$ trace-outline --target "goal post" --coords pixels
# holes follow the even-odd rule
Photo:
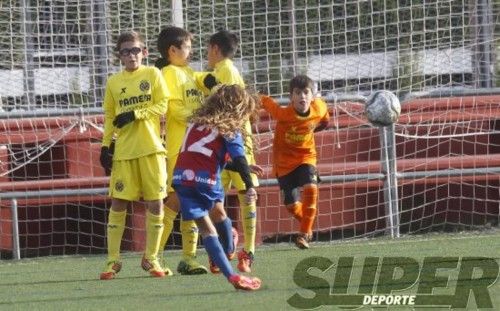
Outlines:
[[[403,234],[499,226],[500,123],[499,34],[500,4],[491,1],[383,0],[366,1],[172,0],[64,0],[7,0],[0,3],[0,200],[0,258],[13,257],[13,236],[18,235],[20,257],[65,254],[105,253],[105,224],[110,201],[104,192],[107,180],[98,162],[103,120],[101,104],[106,77],[122,69],[112,50],[115,40],[122,31],[136,30],[143,34],[150,54],[144,63],[152,65],[159,56],[155,42],[161,28],[171,24],[184,27],[194,34],[191,66],[197,70],[206,70],[206,47],[209,36],[223,27],[237,34],[241,44],[233,60],[249,88],[268,94],[287,104],[289,80],[298,73],[306,74],[316,81],[318,92],[327,102],[331,116],[329,128],[315,134],[321,178],[317,220],[314,227],[316,241]],[[268,173],[260,182],[257,219],[259,242],[289,241],[297,229],[297,222],[286,212],[275,178],[270,173],[274,121],[263,111],[254,126],[257,161]],[[364,99],[376,91],[386,89],[398,95],[403,110],[392,128],[377,128],[367,120],[364,111]],[[144,240],[144,207],[139,202],[130,208],[123,250],[140,251]],[[236,227],[241,228],[235,193],[229,192],[228,209]],[[176,227],[169,248],[180,248],[180,234]],[[385,149],[386,134],[394,136],[393,149]],[[12,199],[16,200],[17,221],[13,221]],[[384,156],[393,153],[394,161],[383,162]],[[392,173],[384,163],[395,168]]]

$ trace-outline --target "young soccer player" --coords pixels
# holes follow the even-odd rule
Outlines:
[[[173,184],[181,205],[182,218],[195,220],[201,232],[206,250],[210,257],[220,269],[223,274],[236,289],[255,290],[260,289],[261,279],[235,274],[217,236],[217,231],[213,223],[221,221],[216,217],[221,213],[208,213],[211,209],[222,208],[221,204],[216,207],[214,203],[224,200],[224,191],[221,182],[221,171],[226,163],[226,156],[230,156],[233,169],[238,171],[246,186],[245,201],[249,205],[256,200],[256,194],[245,155],[242,132],[245,136],[244,125],[250,113],[255,111],[258,98],[251,95],[242,88],[236,85],[222,85],[214,94],[207,98],[203,106],[194,112],[182,144],[173,175]]]
[[[229,85],[235,84],[245,88],[245,84],[238,70],[234,65],[232,60],[238,48],[238,36],[226,30],[220,30],[211,36],[208,43],[208,67],[213,70],[212,74],[216,80],[212,85],[205,83],[208,87],[213,86],[217,83]],[[256,201],[246,203],[244,199],[247,190],[245,184],[238,173],[230,170],[224,170],[221,177],[224,188],[227,192],[233,186],[238,190],[238,199],[240,206],[244,237],[244,245],[242,250],[238,252],[238,269],[242,272],[250,272],[254,258],[255,250],[256,222]],[[223,222],[215,224],[221,237],[221,241],[228,257],[232,260],[236,250],[232,240],[228,236],[232,228],[231,220],[227,217]],[[245,130],[247,134],[245,142],[245,152],[248,163],[252,165],[256,163],[253,152],[253,143],[251,137],[252,130],[250,121],[248,118],[245,123]],[[251,174],[253,185],[258,187],[258,180],[256,174]],[[210,261],[210,268],[213,273],[217,273],[219,269]],[[214,209],[215,212],[220,209]]]
[[[166,117],[166,126],[167,168],[168,176],[172,176],[173,171],[187,126],[187,119],[201,104],[203,100],[203,94],[200,89],[196,74],[189,65],[189,60],[191,52],[191,46],[192,34],[179,27],[170,26],[163,29],[157,38],[158,48],[161,58],[157,60],[155,65],[160,68],[165,79],[170,93],[169,108]],[[202,265],[195,260],[198,241],[198,229],[194,221],[182,219],[180,225],[182,240],[183,257],[176,270],[182,274],[204,274],[208,272],[207,268]],[[174,221],[180,209],[179,203],[176,194],[171,186],[171,177],[168,181],[168,196],[165,209],[164,223],[165,227],[160,244],[160,250],[163,251],[173,228]]]
[[[146,217],[146,248],[140,265],[154,277],[162,277],[172,272],[161,268],[157,256],[160,239],[163,229],[163,200],[166,195],[166,186],[167,180],[165,159],[166,153],[160,134],[160,117],[166,113],[168,101],[168,90],[160,71],[156,68],[141,65],[143,58],[149,55],[143,40],[137,32],[125,32],[119,36],[116,46],[116,50],[123,66],[124,70],[111,76],[107,82],[103,106],[104,110],[104,130],[100,160],[101,164],[106,171],[111,171],[109,193],[112,198],[107,227],[107,237],[108,257],[104,271],[99,275],[102,280],[113,279],[121,269],[120,246],[125,226],[128,202],[139,200],[142,196],[147,208]],[[117,138],[112,156],[109,148],[114,134]]]
[[[289,212],[300,222],[299,233],[295,241],[296,246],[301,249],[307,249],[312,236],[312,227],[315,219],[318,194],[318,176],[316,168],[316,153],[314,137],[314,132],[326,128],[329,120],[329,115],[325,102],[313,96],[314,82],[308,77],[304,75],[299,75],[291,79],[289,88],[290,92],[290,104],[286,107],[281,107],[271,98],[267,96],[261,96],[262,106],[273,118],[277,120],[274,137],[273,148],[273,172],[277,176],[280,188],[284,196],[284,203]],[[300,200],[299,192],[302,187],[302,200]]]

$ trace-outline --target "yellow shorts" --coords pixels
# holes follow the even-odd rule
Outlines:
[[[246,187],[239,173],[234,171],[227,170],[223,170],[221,174],[221,182],[226,192],[233,186],[235,188],[239,191],[245,191]],[[258,179],[255,174],[251,174],[252,180],[254,187],[260,186],[259,185]]]
[[[165,154],[157,153],[136,159],[113,161],[113,165],[110,180],[109,194],[111,197],[131,201],[137,201],[142,197],[145,201],[161,200],[166,197],[167,174],[166,167]]]
[[[221,182],[223,187],[226,193],[232,186],[239,191],[245,191],[246,187],[238,172],[234,171],[227,170],[223,170],[221,174]],[[255,159],[253,153],[246,152],[245,157],[249,164],[255,164]],[[259,186],[258,178],[255,174],[251,174],[252,182],[255,187]]]
[[[168,176],[173,176],[173,173],[177,159],[178,156],[176,155],[177,156],[167,157],[167,172]],[[170,177],[168,180],[167,189],[168,193],[174,192],[174,190],[172,187],[172,180]]]

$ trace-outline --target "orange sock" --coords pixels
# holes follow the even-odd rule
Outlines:
[[[302,197],[302,207],[303,205],[302,211],[303,215],[302,220],[300,226],[300,232],[308,234],[311,234],[316,214],[317,209],[316,209],[318,194],[318,189],[316,185],[313,184],[308,186],[304,187]]]
[[[294,218],[298,220],[300,223],[302,220],[303,214],[302,207],[302,203],[300,202],[296,202],[292,204],[286,206],[287,210],[292,214]]]

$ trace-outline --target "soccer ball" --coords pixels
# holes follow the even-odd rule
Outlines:
[[[365,113],[368,120],[373,124],[377,126],[387,126],[392,124],[397,121],[400,115],[401,111],[401,106],[399,100],[395,94],[389,91],[383,90],[379,90],[370,95],[366,102],[365,109]]]

